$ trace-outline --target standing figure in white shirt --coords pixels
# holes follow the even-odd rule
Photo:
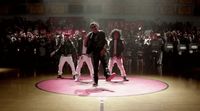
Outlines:
[[[76,81],[79,81],[79,79],[81,75],[81,69],[83,65],[84,62],[87,64],[90,74],[92,81],[93,79],[93,73],[94,73],[92,61],[90,56],[86,53],[87,47],[85,47],[86,40],[87,38],[87,34],[85,30],[84,29],[81,33],[81,36],[78,40],[78,53],[79,57],[78,62],[76,69],[76,71],[78,74],[78,79],[77,77]]]

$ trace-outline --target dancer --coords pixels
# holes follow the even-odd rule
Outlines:
[[[76,52],[76,49],[73,43],[70,38],[70,35],[68,34],[66,34],[61,36],[63,36],[63,39],[58,48],[59,49],[57,49],[50,54],[53,55],[58,51],[60,51],[61,55],[59,62],[58,69],[58,74],[57,78],[61,78],[62,80],[63,76],[62,78],[63,71],[63,67],[66,61],[68,63],[71,68],[72,73],[73,77],[74,80],[75,78],[75,82],[77,78],[78,80],[78,74],[76,72],[72,56],[73,53]]]
[[[91,78],[93,79],[93,74],[94,72],[92,63],[91,58],[86,52],[87,48],[88,47],[85,47],[86,40],[87,38],[87,34],[85,30],[84,29],[81,33],[81,36],[78,40],[78,53],[79,57],[78,62],[76,69],[76,71],[78,75],[78,77],[76,81],[79,81],[79,79],[81,75],[81,69],[83,65],[84,61],[86,63],[89,69]]]
[[[105,34],[102,30],[99,30],[99,26],[98,23],[94,22],[92,22],[91,24],[90,22],[90,27],[91,31],[88,35],[86,42],[87,52],[87,54],[91,54],[92,55],[93,63],[94,72],[93,76],[94,80],[93,86],[96,87],[98,86],[98,79],[99,65],[99,61],[101,61],[102,66],[103,64],[104,75],[107,81],[112,81],[110,80],[114,78],[116,74],[113,74],[111,75],[108,69],[108,64],[107,60],[108,54],[106,50],[107,43],[106,39]]]
[[[123,64],[122,53],[123,52],[125,47],[124,40],[122,38],[121,30],[117,29],[113,29],[111,32],[111,37],[110,41],[111,40],[109,44],[110,54],[109,64],[108,67],[110,72],[112,72],[112,70],[114,66],[115,62],[120,70],[121,76],[122,76],[124,81],[129,81],[126,76],[126,72]]]

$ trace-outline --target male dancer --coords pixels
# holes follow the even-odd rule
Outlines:
[[[65,34],[64,36],[63,34],[64,38],[62,42],[61,42],[59,47],[55,51],[51,53],[51,55],[55,54],[58,51],[60,51],[61,55],[59,62],[58,69],[58,74],[57,78],[61,78],[62,80],[63,76],[62,78],[63,71],[63,67],[65,63],[66,62],[70,65],[73,77],[74,80],[75,78],[75,82],[78,77],[77,72],[76,74],[74,63],[72,58],[72,54],[77,51],[76,50],[76,49],[73,43],[70,39],[69,37],[71,36],[69,34]]]
[[[113,74],[111,75],[108,69],[108,65],[107,58],[108,55],[106,49],[107,41],[105,35],[105,33],[103,31],[99,30],[99,26],[96,22],[92,22],[91,24],[90,22],[90,27],[91,31],[88,35],[86,43],[87,50],[87,54],[91,54],[93,59],[94,75],[93,74],[94,78],[94,82],[93,86],[96,87],[98,86],[98,79],[99,65],[99,61],[101,61],[103,67],[104,73],[104,75],[106,79],[106,81],[111,81],[111,79],[115,77],[116,74]]]
[[[78,81],[81,75],[81,72],[80,72],[84,62],[86,63],[89,69],[91,78],[93,79],[93,75],[94,71],[93,72],[93,67],[91,59],[91,57],[86,53],[87,47],[85,47],[86,40],[87,38],[87,34],[85,30],[84,29],[81,33],[81,36],[78,40],[78,53],[79,57],[77,67],[76,66],[76,71],[78,74],[78,76],[77,81]]]
[[[120,70],[121,76],[122,76],[124,81],[129,81],[126,77],[126,72],[124,68],[122,56],[122,52],[124,51],[125,43],[124,45],[124,40],[122,38],[121,30],[117,29],[113,29],[111,32],[111,40],[109,44],[110,52],[109,50],[110,54],[109,64],[108,67],[110,72],[112,72],[112,70],[114,66],[115,62]]]

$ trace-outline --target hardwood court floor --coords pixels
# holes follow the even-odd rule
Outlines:
[[[200,81],[192,79],[187,79],[180,77],[169,76],[165,75],[161,76],[157,75],[137,75],[140,76],[144,76],[151,79],[155,79],[160,80],[165,82],[169,85],[169,89],[159,92],[150,94],[134,96],[114,97],[110,97],[104,98],[104,104],[100,106],[100,98],[96,97],[86,97],[65,95],[53,93],[42,91],[36,88],[35,85],[38,81],[54,78],[56,77],[56,73],[54,74],[35,74],[27,76],[21,76],[18,72],[11,69],[7,70],[7,69],[2,70],[1,67],[0,74],[0,111],[200,111]],[[133,74],[129,76],[135,76]]]

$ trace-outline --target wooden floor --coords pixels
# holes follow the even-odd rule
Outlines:
[[[35,87],[35,83],[39,81],[47,79],[56,77],[56,73],[54,74],[34,74],[27,76],[21,76],[17,70],[9,69],[4,69],[0,68],[0,111],[200,111],[200,81],[179,76],[175,77],[166,75],[161,76],[157,75],[144,75],[146,74],[140,75],[146,77],[163,81],[169,84],[169,88],[166,90],[157,93],[142,95],[135,96],[115,97],[104,98],[104,104],[100,106],[100,98],[96,97],[85,97],[64,95],[51,93],[39,90]],[[129,76],[134,76],[133,74]]]

